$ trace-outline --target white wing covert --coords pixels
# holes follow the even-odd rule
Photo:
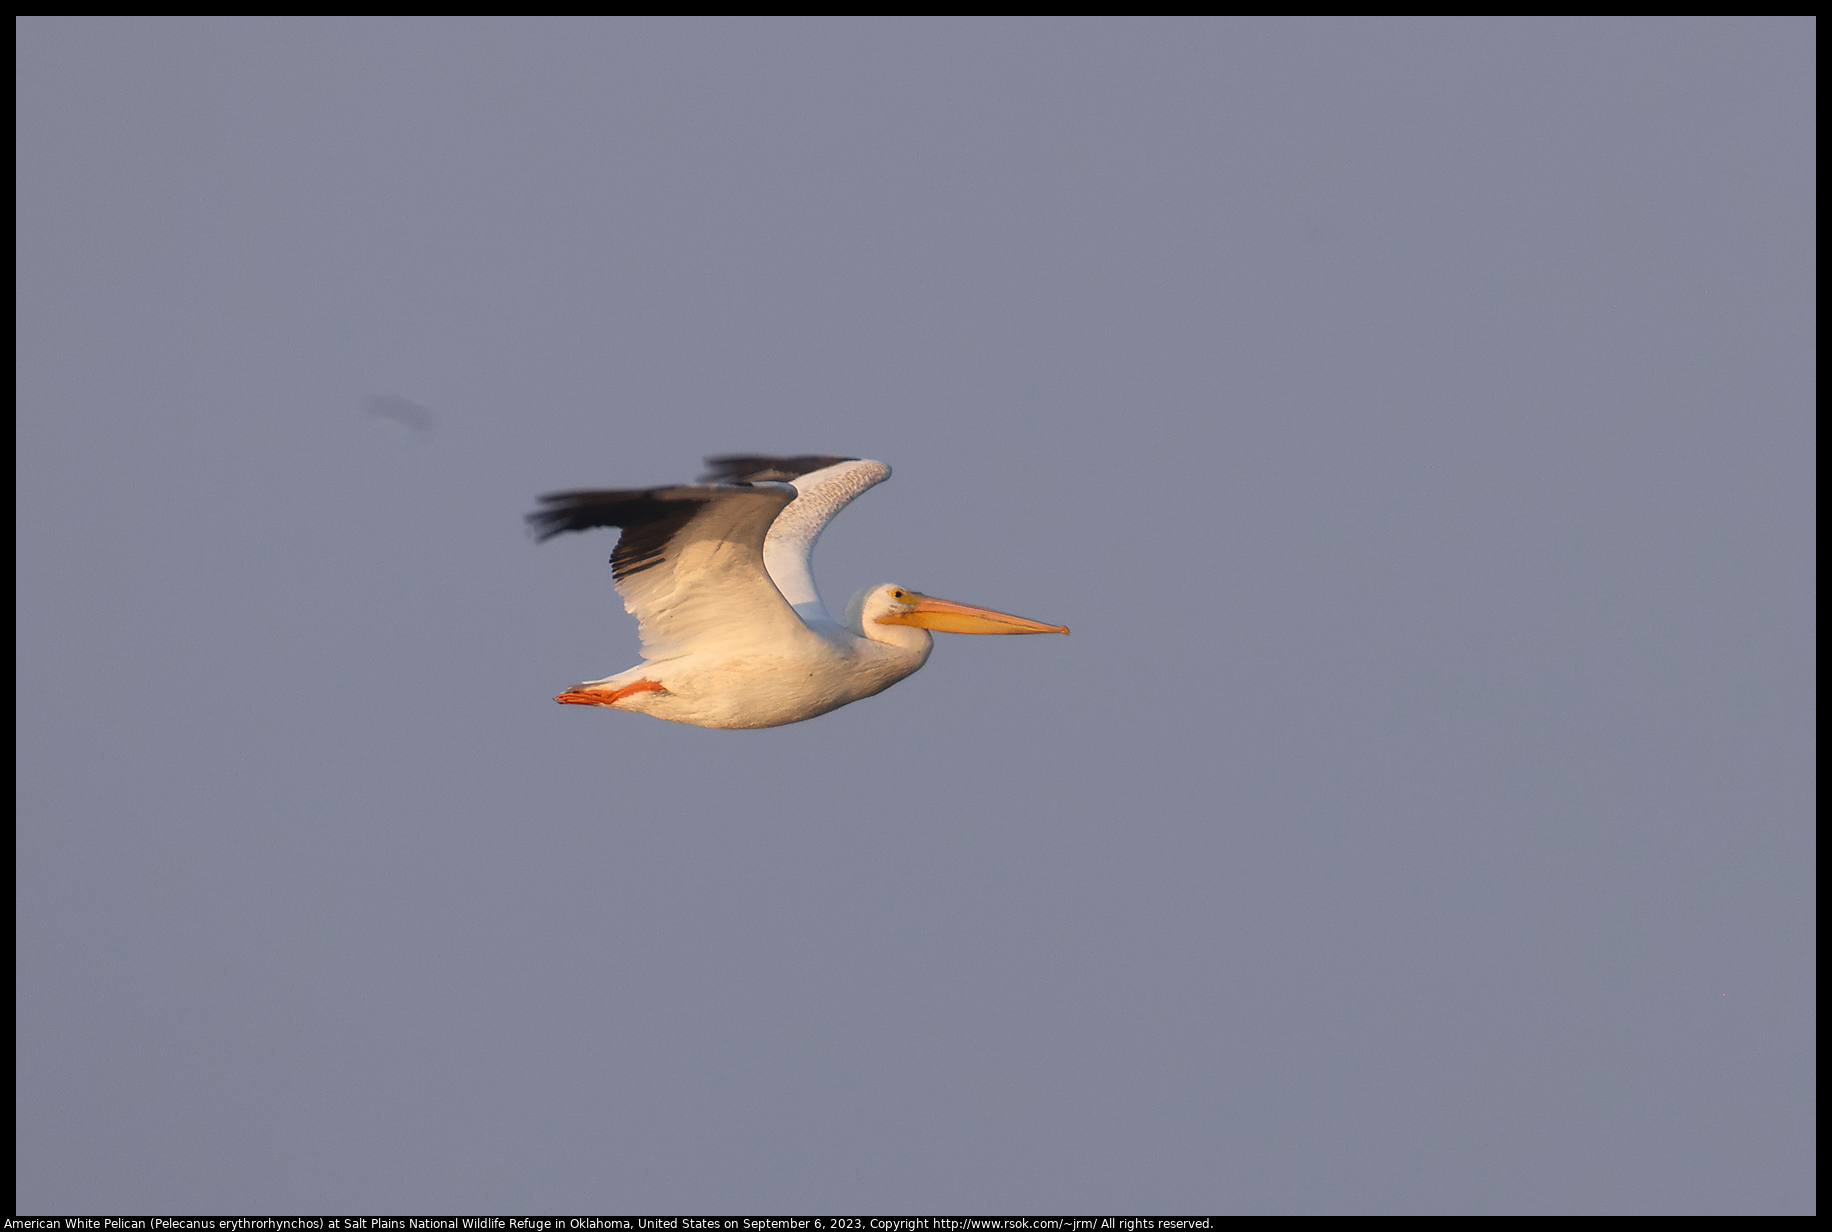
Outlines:
[[[614,580],[628,611],[638,619],[645,660],[665,659],[688,653],[778,652],[804,638],[814,638],[774,584],[763,559],[769,526],[798,496],[790,486],[773,482],[755,485],[690,485],[638,491],[585,491],[558,493],[542,498],[548,507],[530,516],[541,539],[566,531],[613,525],[624,530],[611,559]]]
[[[769,528],[763,551],[764,562],[773,583],[803,621],[837,624],[822,602],[811,569],[811,556],[819,536],[833,518],[861,493],[891,477],[891,468],[880,462],[864,459],[848,459],[788,480],[798,493],[792,503],[779,514]]]

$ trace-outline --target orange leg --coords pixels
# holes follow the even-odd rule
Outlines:
[[[580,688],[569,689],[553,699],[559,703],[607,706],[623,698],[640,692],[651,691],[666,692],[664,685],[645,679],[636,681],[615,690],[596,690]]]

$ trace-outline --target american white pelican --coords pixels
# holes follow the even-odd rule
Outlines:
[[[1068,628],[934,598],[890,583],[862,591],[849,605],[844,625],[834,620],[820,600],[810,569],[811,549],[830,519],[861,493],[891,476],[881,462],[825,456],[777,457],[743,455],[707,459],[711,471],[700,484],[640,490],[572,491],[543,496],[544,508],[528,516],[540,538],[599,527],[623,528],[611,559],[615,585],[639,623],[644,663],[616,675],[572,686],[555,701],[642,712],[658,718],[713,728],[761,728],[805,720],[882,691],[922,667],[934,644],[929,630],[989,634],[1064,633]]]

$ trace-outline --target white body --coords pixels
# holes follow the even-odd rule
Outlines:
[[[722,654],[717,652],[682,655],[671,659],[653,660],[587,687],[616,689],[646,679],[662,685],[662,691],[645,690],[629,694],[610,704],[614,708],[641,712],[663,719],[714,728],[761,728],[805,720],[878,693],[919,669],[929,656],[934,639],[926,630],[891,625],[908,641],[898,646],[852,633],[835,624],[836,637],[817,636],[812,643],[778,649]]]
[[[769,595],[739,568],[738,585],[699,595],[683,595],[665,611],[654,600],[681,590],[671,575],[665,585],[644,584],[647,573],[634,575],[624,586],[626,609],[642,623],[645,663],[588,687],[616,689],[645,679],[664,688],[630,693],[612,705],[668,720],[718,728],[770,727],[807,719],[880,692],[922,667],[933,647],[928,630],[896,625],[874,625],[875,638],[866,636],[862,603],[847,626],[836,621],[822,602],[811,571],[811,553],[826,524],[855,497],[891,476],[890,468],[880,462],[857,459],[816,471],[793,480],[794,498],[769,524],[762,559]],[[779,619],[733,621],[734,608],[781,608],[786,602],[800,630]],[[686,639],[674,636],[681,625],[699,626],[694,607],[716,607],[719,627]]]

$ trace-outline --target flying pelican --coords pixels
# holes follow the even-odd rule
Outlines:
[[[877,461],[829,456],[784,457],[733,455],[706,459],[711,470],[699,484],[639,490],[567,491],[542,497],[543,508],[527,516],[540,539],[603,526],[623,528],[611,559],[614,583],[639,625],[644,663],[619,674],[573,686],[554,700],[645,713],[661,719],[714,728],[762,728],[805,720],[884,690],[923,666],[934,644],[929,630],[989,634],[1068,633],[1068,628],[939,599],[891,583],[869,588],[851,600],[843,626],[830,615],[817,592],[810,568],[811,549],[828,522],[859,494],[890,477],[890,468]]]

